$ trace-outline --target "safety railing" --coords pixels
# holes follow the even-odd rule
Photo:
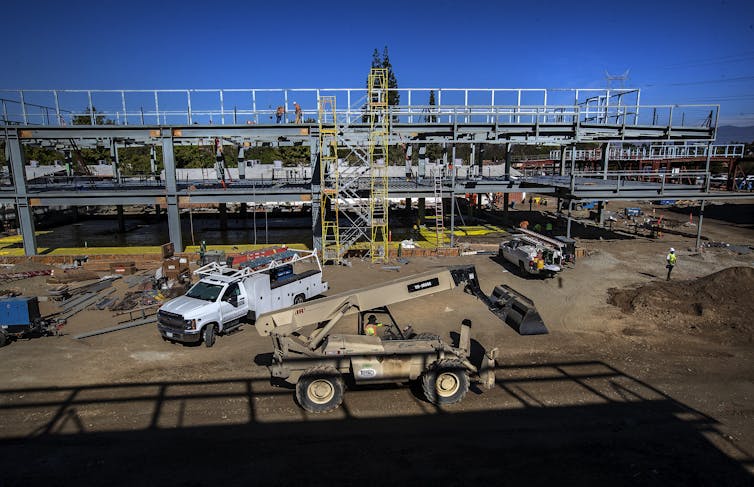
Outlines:
[[[144,125],[275,124],[318,123],[317,102],[321,96],[334,96],[338,107],[339,124],[364,123],[366,90],[345,88],[297,88],[293,89],[202,89],[168,90],[0,90],[0,123],[8,125]],[[714,127],[717,120],[718,105],[640,105],[639,90],[561,89],[518,89],[411,88],[391,90],[390,116],[393,123],[423,124],[471,124],[475,123],[528,124],[594,124],[696,127]],[[434,104],[430,103],[430,93],[434,94]]]
[[[647,170],[643,171],[573,171],[572,186],[580,184],[578,179],[594,179],[602,180],[599,186],[603,186],[608,185],[618,191],[633,183],[652,183],[659,184],[659,191],[662,192],[669,186],[675,185],[692,186],[703,189],[708,187],[709,173],[705,171],[681,170],[664,171],[662,170],[654,171]]]
[[[706,144],[678,145],[666,144],[668,145],[658,145],[631,147],[611,147],[608,154],[610,160],[650,160],[654,159],[661,160],[668,159],[701,158],[706,157],[710,146]],[[745,144],[722,144],[718,145],[712,144],[711,149],[711,158],[728,158],[743,157]],[[600,148],[592,149],[576,150],[575,155],[578,161],[597,161],[602,159],[604,151]],[[552,150],[547,157],[554,160],[559,160],[561,156],[561,150]],[[518,161],[535,160],[540,159],[544,155],[522,156]],[[565,160],[571,160],[573,154],[572,150],[566,149]]]

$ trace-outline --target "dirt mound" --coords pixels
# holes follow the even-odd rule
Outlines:
[[[680,326],[690,330],[699,331],[744,333],[752,338],[754,330],[754,268],[750,267],[732,267],[694,280],[682,281],[658,281],[632,288],[608,288],[608,302],[620,308],[626,313],[630,313],[644,320],[667,326]]]

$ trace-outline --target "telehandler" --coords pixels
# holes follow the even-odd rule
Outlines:
[[[544,334],[547,330],[532,301],[506,286],[497,286],[490,297],[485,295],[479,286],[475,266],[459,266],[426,272],[319,299],[260,315],[254,324],[259,335],[272,337],[273,353],[270,368],[272,380],[282,380],[295,386],[297,402],[307,411],[318,413],[335,409],[342,403],[346,379],[351,384],[398,383],[420,379],[425,398],[435,405],[453,404],[463,400],[473,379],[489,389],[495,384],[494,370],[497,348],[482,352],[473,365],[471,354],[471,320],[463,319],[457,346],[449,345],[437,335],[428,333],[415,334],[410,326],[403,328],[397,325],[387,306],[463,286],[465,291],[479,298],[498,317],[523,335]],[[342,317],[358,313],[356,334],[336,334],[331,331]],[[365,334],[364,316],[382,314],[387,322],[374,327],[375,319],[369,320],[375,335]]]

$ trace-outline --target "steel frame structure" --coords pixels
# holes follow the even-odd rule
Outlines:
[[[101,205],[154,204],[167,207],[169,235],[179,252],[183,247],[180,226],[181,204],[257,201],[311,201],[315,247],[321,249],[326,217],[323,202],[328,199],[322,190],[329,176],[322,161],[326,146],[348,148],[365,158],[364,165],[340,172],[336,148],[324,156],[336,173],[338,198],[331,198],[331,203],[374,201],[372,195],[380,193],[382,198],[433,197],[435,190],[431,179],[410,181],[387,175],[377,177],[387,193],[378,192],[370,175],[369,147],[377,142],[385,153],[394,144],[418,145],[420,155],[425,144],[550,144],[568,148],[582,142],[600,142],[607,146],[602,156],[603,171],[593,174],[576,172],[576,151],[561,151],[558,176],[514,178],[509,171],[501,177],[468,177],[441,181],[443,195],[453,199],[458,194],[532,191],[574,199],[726,199],[743,195],[709,191],[709,167],[719,112],[718,105],[641,106],[639,90],[449,89],[436,88],[438,105],[418,104],[430,89],[398,89],[406,105],[391,106],[386,117],[364,121],[369,89],[353,89],[186,90],[0,90],[0,140],[4,139],[10,162],[10,184],[0,187],[0,203],[16,205],[26,254],[36,254],[33,207],[51,205]],[[177,180],[174,146],[216,137],[228,144],[310,145],[312,180],[288,184],[272,181],[241,180],[226,188],[218,186],[192,189],[192,182]],[[40,185],[25,180],[24,144],[54,147],[68,147],[73,140],[80,147],[117,147],[122,144],[162,146],[164,179],[134,182],[115,168],[112,181],[77,187],[75,183]],[[694,185],[670,179],[640,179],[606,170],[614,150],[609,146],[627,143],[683,144],[688,147],[701,147],[706,171],[693,175]],[[266,123],[277,109],[263,100],[273,95],[286,110],[294,96],[302,101],[304,123]],[[331,123],[323,119],[317,101],[326,95],[343,108]],[[374,121],[391,121],[385,137],[375,138]],[[247,100],[243,106],[229,104],[236,94]],[[153,100],[153,106],[134,108],[135,101],[142,101]],[[337,141],[325,141],[326,130],[334,129]],[[386,204],[383,233],[389,235]],[[357,237],[365,232],[357,225],[350,225]],[[426,152],[419,164],[420,174],[427,164]],[[344,216],[360,208],[342,206]],[[202,98],[208,96],[216,100],[208,105]],[[178,94],[186,100],[169,100]],[[370,218],[368,227],[379,219]]]

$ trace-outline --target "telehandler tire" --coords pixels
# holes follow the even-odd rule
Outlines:
[[[344,393],[344,382],[340,373],[332,367],[324,366],[320,366],[309,369],[303,373],[296,385],[296,398],[299,404],[306,410],[313,413],[321,413],[330,411],[339,407],[342,402]]]
[[[460,402],[465,396],[469,388],[469,378],[467,369],[459,360],[453,359],[443,359],[432,364],[422,376],[422,388],[426,398],[431,403],[437,405],[448,405]]]
[[[215,330],[215,324],[209,324],[204,328],[203,335],[204,343],[207,348],[209,348],[213,346],[215,342],[216,337]]]

